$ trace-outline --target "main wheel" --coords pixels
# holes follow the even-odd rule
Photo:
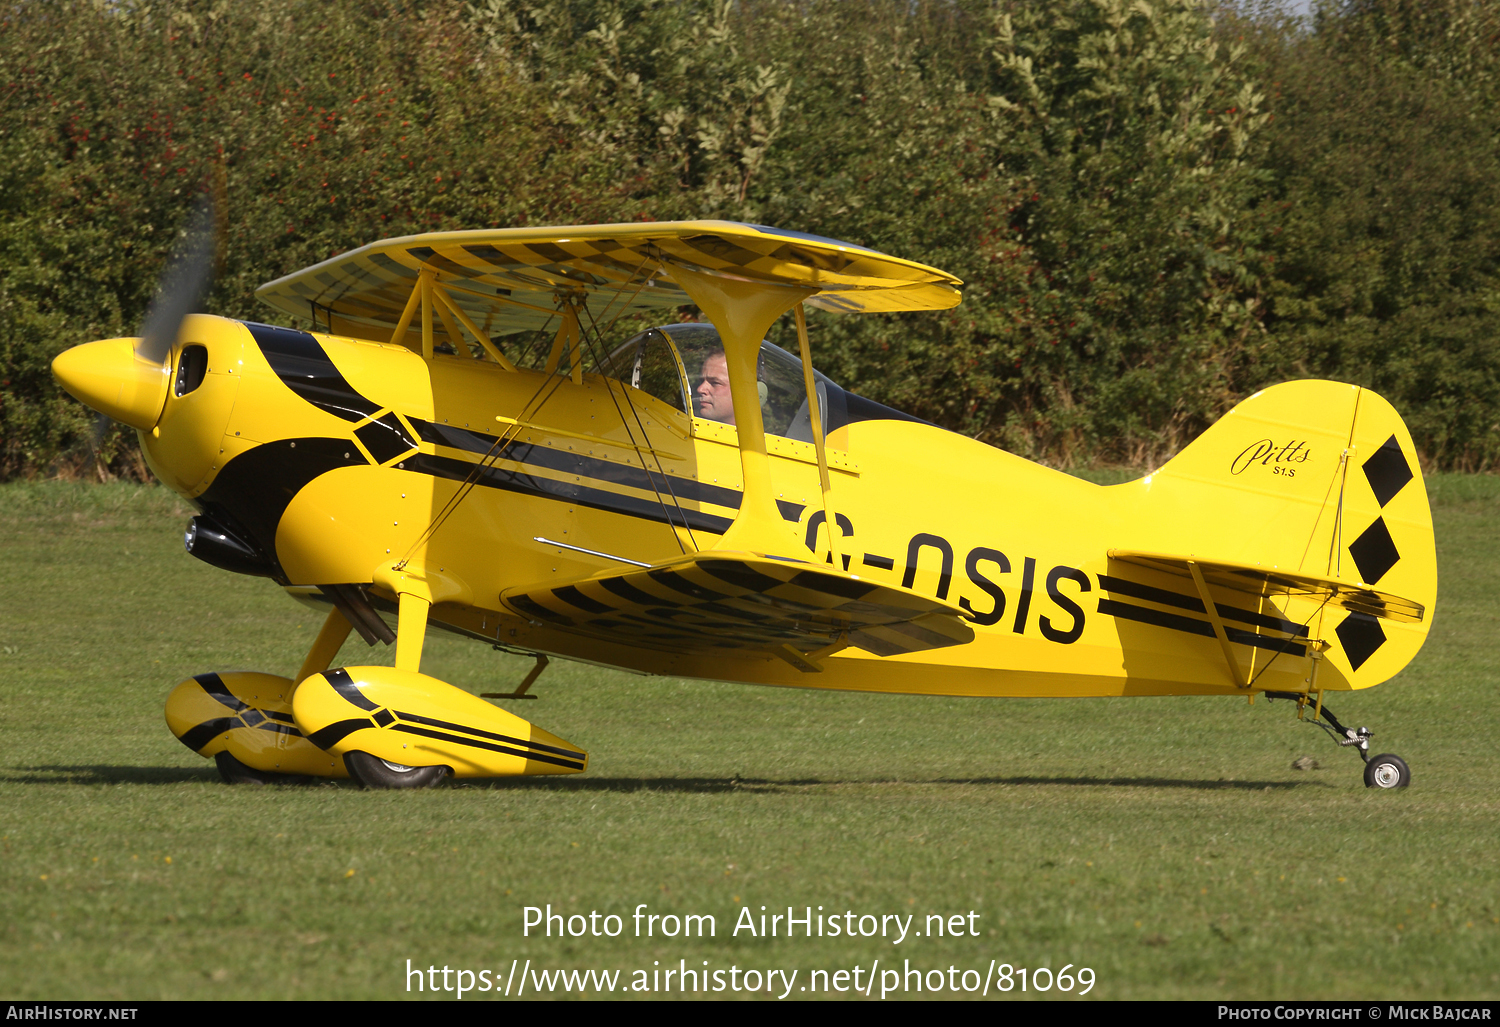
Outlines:
[[[243,763],[226,751],[221,751],[215,755],[214,759],[222,779],[228,784],[245,784],[264,785],[268,784],[301,785],[312,783],[313,778],[303,775],[288,774],[258,770]]]
[[[1385,789],[1404,788],[1410,785],[1410,771],[1406,763],[1398,756],[1391,754],[1380,754],[1370,758],[1365,766],[1364,780],[1367,787]]]
[[[449,772],[445,766],[412,767],[387,761],[361,751],[353,751],[344,756],[345,765],[351,776],[365,788],[374,789],[407,789],[431,787],[439,782]]]

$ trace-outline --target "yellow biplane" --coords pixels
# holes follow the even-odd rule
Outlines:
[[[960,281],[942,271],[848,243],[752,224],[698,221],[433,233],[376,242],[262,286],[257,295],[280,315],[311,322],[312,332],[190,313],[203,284],[165,288],[140,337],[90,342],[59,355],[53,372],[74,397],[138,431],[151,470],[199,511],[185,534],[188,552],[224,570],[267,577],[327,616],[294,678],[246,672],[203,673],[175,687],[165,710],[173,734],[236,782],[351,776],[367,787],[412,787],[457,778],[583,772],[588,754],[495,704],[420,672],[424,635],[433,627],[537,659],[531,675],[498,699],[523,699],[549,658],[563,657],[645,673],[768,685],[958,696],[1242,695],[1287,698],[1365,758],[1367,785],[1405,787],[1410,773],[1398,756],[1369,754],[1369,731],[1344,728],[1322,704],[1325,692],[1372,687],[1399,672],[1420,649],[1431,622],[1437,584],[1430,512],[1410,435],[1388,402],[1358,386],[1325,381],[1286,382],[1248,398],[1157,472],[1127,484],[1097,487],[848,393],[811,368],[804,308],[841,313],[942,310],[960,303]],[[329,666],[350,633],[395,646],[394,666]],[[704,316],[619,339],[618,318],[690,305]],[[800,353],[762,341],[776,319],[793,314]]]

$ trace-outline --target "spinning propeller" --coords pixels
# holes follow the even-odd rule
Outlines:
[[[183,233],[172,253],[142,327],[135,349],[137,359],[158,367],[166,362],[176,341],[183,320],[202,305],[211,287],[216,259],[215,205],[211,196],[205,192],[194,205]]]
[[[206,192],[194,205],[184,231],[172,253],[138,337],[102,340],[77,346],[62,353],[53,362],[53,372],[69,393],[100,413],[91,441],[95,456],[110,419],[145,432],[154,428],[164,407],[171,374],[171,355],[184,319],[202,305],[211,286],[223,231],[212,195]]]

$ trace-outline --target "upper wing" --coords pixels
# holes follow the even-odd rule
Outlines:
[[[968,643],[975,636],[958,608],[905,589],[877,584],[831,568],[743,553],[700,552],[645,569],[604,573],[560,585],[553,583],[508,589],[500,599],[517,614],[561,629],[617,643],[687,654],[707,654],[738,650],[779,656],[806,671],[817,671],[816,656],[851,644],[882,657]]]
[[[1324,601],[1328,605],[1379,618],[1408,623],[1420,623],[1426,614],[1422,603],[1375,590],[1366,585],[1332,578],[1232,562],[1202,560],[1190,555],[1153,553],[1111,549],[1108,554],[1111,559],[1191,577],[1189,562],[1196,563],[1206,582],[1226,589],[1257,595],[1281,594]]]
[[[397,328],[422,268],[431,268],[447,298],[490,337],[540,328],[556,313],[561,296],[583,301],[596,320],[605,321],[621,314],[676,306],[692,302],[673,278],[673,267],[776,285],[816,286],[820,291],[806,301],[811,305],[841,312],[947,309],[958,304],[960,280],[939,270],[851,244],[790,231],[720,220],[486,230],[424,234],[375,242],[261,286],[256,296],[281,312],[328,323],[334,329],[360,327],[368,338]]]

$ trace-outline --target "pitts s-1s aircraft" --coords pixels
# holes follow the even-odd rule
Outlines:
[[[1367,688],[1395,675],[1417,654],[1431,623],[1437,580],[1430,513],[1411,437],[1391,405],[1367,389],[1329,381],[1292,381],[1252,395],[1155,473],[1124,485],[1096,486],[848,393],[812,369],[804,308],[841,313],[944,310],[960,303],[959,280],[939,270],[847,243],[758,225],[698,221],[433,233],[376,242],[262,286],[257,295],[280,314],[311,320],[314,332],[190,313],[203,284],[163,290],[141,336],[90,342],[59,355],[53,372],[74,397],[138,431],[150,469],[198,510],[185,536],[191,554],[228,571],[267,577],[327,615],[297,675],[209,672],[179,683],[166,702],[169,728],[232,782],[351,776],[367,787],[422,787],[442,778],[583,772],[587,753],[478,696],[421,673],[424,634],[433,627],[536,658],[535,670],[501,699],[522,699],[549,658],[570,658],[644,673],[782,686],[977,697],[1213,695],[1286,698],[1365,759],[1367,785],[1405,787],[1410,771],[1396,755],[1369,755],[1369,730],[1344,728],[1323,704],[1325,692]],[[692,304],[705,316],[610,342],[618,318]],[[393,666],[329,666],[351,632],[396,647]],[[800,355],[762,341],[775,320],[794,314]]]

